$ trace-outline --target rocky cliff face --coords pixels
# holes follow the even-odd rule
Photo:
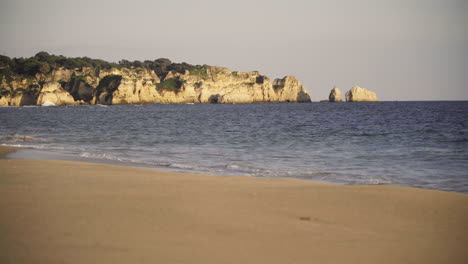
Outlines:
[[[295,77],[287,76],[282,79],[277,79],[272,82],[269,78],[256,72],[233,72],[228,69],[219,67],[204,66],[201,68],[183,73],[172,71],[162,78],[153,71],[145,68],[114,68],[107,70],[95,69],[91,67],[78,68],[73,70],[60,68],[46,74],[39,73],[35,76],[26,78],[19,75],[10,76],[9,80],[2,78],[0,85],[0,106],[45,105],[105,104],[175,103],[225,103],[229,104],[242,103],[295,102],[311,102],[309,94]]]
[[[329,102],[342,102],[341,96],[341,92],[338,87],[337,89],[336,87],[332,89],[329,95]]]
[[[365,88],[362,88],[358,86],[353,86],[345,95],[347,103],[348,102],[374,102],[378,101],[376,93]]]
[[[39,94],[36,104],[39,105],[43,105],[50,106],[54,105],[58,106],[79,104],[80,101],[77,103],[71,95],[71,94],[61,87],[60,83],[52,81],[44,84]]]

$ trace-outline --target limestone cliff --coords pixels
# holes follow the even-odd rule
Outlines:
[[[61,85],[57,82],[52,81],[44,84],[39,94],[36,105],[57,105],[57,106],[78,104],[71,95],[71,94],[61,87]]]
[[[378,101],[376,93],[365,88],[362,88],[358,86],[353,86],[347,93],[346,91],[345,97],[347,102],[374,102]]]
[[[86,67],[72,69],[60,68],[52,70],[48,73],[38,73],[34,76],[10,75],[8,80],[3,78],[0,84],[0,106],[45,105],[107,104],[175,103],[223,103],[227,104],[248,103],[291,102],[311,102],[308,92],[295,77],[287,76],[282,79],[275,79],[272,83],[269,78],[255,71],[251,72],[236,72],[225,68],[209,66],[201,66],[192,70],[185,70],[185,72],[169,71],[163,76],[159,76],[153,70],[142,67],[124,67],[105,69]]]

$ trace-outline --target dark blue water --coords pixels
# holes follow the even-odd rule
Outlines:
[[[347,184],[387,184],[419,187],[468,193],[468,102],[380,102],[382,103],[290,104],[219,105],[135,105],[113,106],[25,107],[0,108],[0,144],[33,148],[29,156],[80,159],[127,162],[135,165],[187,172],[198,172],[222,175],[242,175],[260,177],[291,177]],[[31,142],[23,136],[35,137]]]

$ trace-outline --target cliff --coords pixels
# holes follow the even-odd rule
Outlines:
[[[378,100],[376,93],[365,88],[362,88],[358,86],[353,86],[347,93],[346,91],[345,97],[347,102],[377,102]]]
[[[45,62],[37,55],[31,59],[38,62],[37,69],[31,72],[23,67],[15,71],[10,69],[18,66],[15,62],[5,63],[0,69],[0,106],[45,105],[104,104],[178,103],[223,103],[227,104],[246,103],[293,102],[311,102],[310,97],[307,91],[295,77],[287,76],[282,79],[276,79],[272,82],[269,78],[255,71],[251,72],[236,72],[225,68],[210,66],[194,66],[186,64],[172,64],[166,59],[160,59],[147,66],[135,67],[138,63],[123,62],[122,64],[131,64],[127,67],[114,64],[108,64],[95,66],[67,67],[67,62],[63,62],[58,59],[53,62]],[[56,56],[47,54],[46,58],[50,61],[50,56]],[[96,64],[95,60],[91,60],[91,64]]]

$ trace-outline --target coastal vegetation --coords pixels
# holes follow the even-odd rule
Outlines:
[[[53,70],[58,68],[73,69],[87,67],[92,67],[98,69],[110,69],[113,67],[120,67],[120,65],[102,60],[98,59],[93,59],[86,57],[69,58],[61,55],[54,55],[43,51],[38,53],[34,56],[29,58],[14,58],[12,59],[6,56],[0,55],[0,69],[2,74],[11,73],[17,74],[19,75],[34,76],[39,73],[45,74],[49,73]]]
[[[207,78],[207,65],[192,65],[184,62],[180,63],[174,63],[170,60],[165,58],[160,58],[153,61],[147,60],[142,62],[137,60],[133,61],[125,60],[121,60],[117,63],[109,62],[99,59],[92,59],[88,57],[79,57],[71,58],[60,55],[55,55],[42,51],[29,58],[11,58],[0,54],[0,83],[3,79],[7,79],[13,74],[33,77],[37,74],[48,74],[55,69],[62,68],[72,70],[87,67],[91,67],[98,72],[108,70],[115,68],[119,69],[126,68],[137,68],[137,73],[147,70],[152,70],[157,74],[159,78],[164,78],[169,72],[174,71],[182,74],[188,71],[193,75],[199,75],[203,78]]]
[[[186,81],[181,79],[180,77],[178,77],[174,78],[166,79],[159,83],[156,83],[156,88],[161,91],[162,90],[172,91],[177,92],[181,89],[183,85]]]
[[[190,75],[197,75],[204,79],[206,79],[208,76],[208,66],[200,66],[199,65],[195,66],[190,70],[189,71]]]
[[[101,80],[96,88],[96,92],[98,95],[104,92],[112,92],[116,90],[120,84],[122,77],[121,75],[108,75]]]
[[[284,88],[284,85],[273,85],[273,89],[276,91],[281,89]]]

